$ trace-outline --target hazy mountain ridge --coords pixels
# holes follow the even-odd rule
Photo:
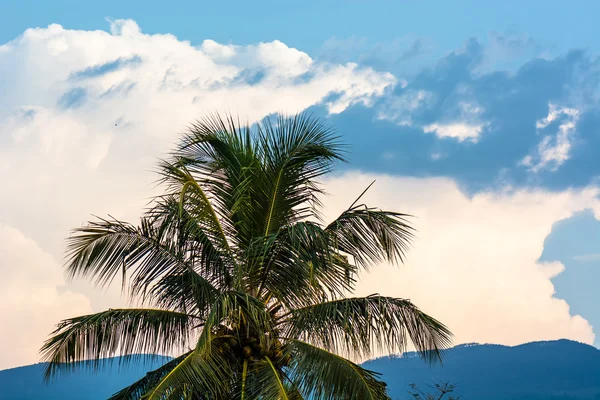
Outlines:
[[[364,366],[382,373],[394,399],[405,399],[408,385],[414,383],[423,386],[433,381],[454,382],[458,385],[457,394],[462,394],[466,400],[485,399],[529,400],[556,399],[600,399],[600,350],[588,345],[567,340],[535,342],[515,346],[469,344],[457,346],[446,352],[443,367],[439,365],[429,366],[412,352],[400,357],[384,357],[366,362]]]
[[[92,368],[84,368],[80,370],[59,375],[48,384],[44,383],[43,379],[46,363],[41,363],[4,370],[0,371],[0,400],[31,400],[35,399],[54,400],[96,400],[105,399],[122,388],[132,383],[146,374],[149,370],[154,369],[168,361],[169,357],[149,355],[138,355],[126,357],[118,357],[105,359],[102,366],[96,371]],[[137,361],[137,363],[127,363],[123,361]]]
[[[443,367],[438,365],[428,366],[414,353],[407,353],[402,356],[385,357],[367,361],[364,366],[382,373],[394,400],[409,399],[408,391],[410,383],[415,383],[422,387],[435,381],[450,381],[459,385],[456,394],[461,394],[465,400],[567,400],[600,399],[600,350],[588,345],[567,340],[536,342],[512,347],[488,344],[467,344],[456,346],[446,352]],[[34,399],[61,400],[98,400],[103,399],[142,376],[149,370],[167,361],[167,357],[136,356],[143,362],[134,365],[118,368],[120,358],[106,359],[106,367],[96,372],[87,369],[60,377],[46,386],[42,379],[45,366],[43,363],[0,371],[0,400],[30,400]]]

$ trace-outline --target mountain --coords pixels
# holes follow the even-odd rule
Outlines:
[[[435,383],[450,382],[457,385],[455,394],[462,395],[465,400],[543,400],[600,399],[600,350],[588,345],[567,340],[536,342],[512,347],[497,345],[487,345],[471,344],[458,346],[448,350],[442,365],[429,366],[413,352],[400,357],[385,357],[363,363],[365,367],[381,373],[388,386],[391,396],[395,400],[408,399],[409,384],[413,383],[422,388]]]
[[[98,400],[105,399],[114,393],[144,376],[147,371],[157,368],[171,359],[167,357],[146,355],[148,356],[129,356],[137,358],[133,360],[127,360],[128,357],[118,357],[105,359],[102,366],[96,371],[90,368],[84,368],[58,376],[49,383],[44,383],[43,378],[46,363],[42,363],[0,371],[0,400]],[[136,361],[131,363],[124,363],[128,361]]]
[[[430,384],[449,381],[458,385],[455,394],[462,395],[464,400],[600,400],[600,350],[587,345],[567,340],[536,342],[512,347],[497,345],[483,345],[473,344],[457,346],[446,352],[443,366],[438,365],[430,366],[413,353],[408,353],[401,357],[385,357],[366,362],[363,366],[382,373],[394,400],[403,400],[412,398],[408,394],[409,384],[414,383],[423,388]],[[118,368],[123,358],[106,359],[106,367],[96,372],[85,369],[59,377],[48,385],[43,382],[44,363],[0,371],[0,400],[98,400],[103,399],[144,375],[148,371],[167,361],[166,357],[137,356],[140,361],[129,367]]]

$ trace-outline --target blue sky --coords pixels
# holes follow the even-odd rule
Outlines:
[[[8,16],[0,29],[0,41],[4,42],[13,38],[29,27],[58,23],[76,29],[105,29],[104,18],[133,18],[149,33],[170,32],[181,38],[197,43],[207,38],[223,43],[246,44],[277,39],[291,46],[300,48],[312,55],[317,53],[325,41],[333,37],[346,38],[356,36],[374,42],[385,42],[410,34],[432,40],[437,48],[444,52],[459,46],[469,37],[485,38],[490,32],[511,32],[524,33],[559,51],[575,48],[599,50],[594,28],[600,5],[592,0],[581,0],[574,2],[533,0],[526,2],[511,0],[499,2],[485,2],[474,0],[459,0],[451,2],[415,0],[387,1],[308,1],[283,3],[276,1],[232,2],[226,7],[217,2],[170,1],[168,7],[161,1],[132,1],[124,2],[113,0],[93,3],[74,1],[21,1],[7,0],[3,5],[3,14]]]
[[[91,214],[115,213],[134,218],[149,190],[151,165],[173,142],[173,133],[206,110],[233,111],[258,119],[282,110],[307,110],[328,120],[351,146],[351,164],[342,167],[331,187],[351,196],[362,189],[353,185],[369,177],[385,182],[372,198],[391,207],[407,207],[423,221],[421,243],[415,250],[415,272],[402,272],[398,279],[418,279],[410,285],[375,276],[365,287],[403,291],[457,323],[458,341],[492,341],[513,344],[536,339],[567,337],[600,345],[600,298],[595,288],[600,280],[600,206],[598,202],[600,167],[600,40],[594,27],[600,6],[596,1],[388,1],[256,2],[204,3],[187,1],[149,2],[5,1],[0,7],[4,20],[0,28],[0,74],[8,78],[0,85],[0,174],[11,195],[0,200],[0,234],[9,243],[31,249],[29,261],[0,246],[0,261],[15,267],[46,259],[51,289],[56,297],[48,316],[78,300],[73,313],[100,309],[119,297],[111,292],[106,296],[81,283],[65,283],[60,274],[63,236]],[[506,326],[536,319],[514,335],[472,326],[467,322],[495,312]],[[433,288],[450,291],[459,288],[471,296],[436,302],[426,295]],[[20,175],[35,176],[38,195],[28,198],[29,187]],[[25,282],[15,274],[3,278],[17,287]],[[501,307],[502,298],[515,297],[514,304]],[[519,303],[532,314],[518,314]],[[440,275],[436,279],[424,277],[428,272]]]
[[[600,253],[598,244],[600,240],[600,223],[595,217],[591,209],[576,213],[573,217],[557,222],[554,226],[552,232],[545,240],[543,253],[539,260],[546,261],[561,261],[567,269],[554,279],[557,296],[567,299],[573,312],[583,315],[595,326],[600,326],[600,310],[598,306],[599,299],[597,293],[600,262]],[[597,340],[596,345],[600,344]]]

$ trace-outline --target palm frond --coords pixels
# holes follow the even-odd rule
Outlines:
[[[137,254],[155,252],[161,252],[165,258],[169,259],[171,263],[181,263],[180,259],[168,249],[162,248],[156,238],[151,235],[147,228],[144,233],[144,228],[137,228],[128,223],[113,219],[107,219],[99,218],[98,221],[89,222],[87,226],[73,230],[72,234],[67,241],[67,273],[71,278],[78,277],[87,277],[95,279],[98,285],[107,286],[128,266],[126,261],[132,250]],[[142,225],[148,226],[144,221]]]
[[[211,281],[213,285],[223,290],[231,288],[231,270],[236,263],[235,259],[227,242],[223,243],[219,227],[215,235],[213,218],[204,214],[198,215],[195,204],[186,202],[182,203],[180,196],[169,195],[161,197],[155,206],[146,214],[164,235],[176,244],[182,253],[186,255],[186,259],[194,270]]]
[[[335,242],[335,247],[341,251],[352,256],[357,264],[365,268],[384,261],[397,262],[402,262],[408,249],[414,234],[414,230],[408,223],[406,219],[410,215],[371,208],[364,205],[353,205],[328,225],[325,229],[331,236]]]
[[[194,181],[207,193],[204,197],[211,200],[221,216],[228,215],[221,220],[230,221],[243,247],[253,238],[267,235],[284,226],[314,214],[318,200],[316,195],[322,191],[317,182],[317,178],[330,171],[335,161],[343,161],[342,147],[330,129],[317,119],[305,114],[300,114],[293,117],[266,118],[252,126],[240,124],[231,117],[211,116],[193,124],[189,132],[173,155],[174,161],[169,164],[178,170],[163,169],[167,181],[173,182],[176,175],[186,176],[186,180],[177,178],[180,183],[173,188],[180,192],[183,184]]]
[[[255,335],[257,340],[263,345],[267,345],[266,341],[270,339],[263,333],[272,332],[274,324],[274,320],[271,314],[267,310],[264,303],[252,296],[243,292],[229,291],[221,294],[212,306],[210,312],[205,319],[203,328],[196,345],[196,351],[200,353],[206,352],[210,353],[214,331],[220,328],[225,331],[230,331],[240,339],[242,335],[248,336]]]
[[[190,129],[172,155],[172,159],[169,163],[175,170],[171,168],[163,169],[163,176],[174,192],[180,193],[184,183],[195,181],[198,186],[190,192],[191,196],[198,195],[197,201],[202,197],[209,200],[215,213],[218,217],[223,231],[229,235],[229,239],[236,240],[236,247],[244,247],[252,236],[252,232],[248,231],[249,226],[245,223],[251,203],[253,186],[252,179],[261,168],[255,149],[256,141],[248,126],[243,126],[230,116],[223,118],[217,114],[195,122]],[[199,194],[200,188],[205,195]]]
[[[290,400],[288,392],[289,385],[286,384],[285,376],[276,368],[272,360],[265,356],[265,359],[258,362],[253,363],[253,382],[251,394],[251,399],[267,399]]]
[[[217,298],[220,292],[215,289],[208,281],[193,271],[188,270],[171,274],[167,274],[160,278],[144,295],[144,300],[160,308],[172,310],[195,315],[199,318],[204,318],[209,310],[210,306]]]
[[[323,400],[352,399],[359,400],[388,400],[391,398],[387,395],[386,384],[379,379],[379,374],[368,370],[338,355],[316,347],[308,343],[297,340],[292,340],[288,342],[289,351],[293,354],[289,373],[296,386],[305,398],[311,398]]]
[[[262,270],[259,294],[263,291],[274,297],[289,308],[301,307],[341,296],[347,292],[353,290],[357,268],[348,262],[347,257],[334,247],[331,239],[328,233],[316,223],[308,221],[302,221],[282,229],[267,240],[257,241],[257,245],[264,256],[260,260]]]
[[[326,302],[291,311],[287,317],[282,317],[281,324],[285,326],[285,337],[302,338],[306,341],[322,347],[330,351],[362,357],[373,355],[373,349],[389,353],[398,353],[405,352],[409,338],[421,355],[431,361],[441,359],[441,352],[451,344],[451,333],[443,324],[424,313],[408,300],[375,295],[359,298],[348,298]]]
[[[198,232],[207,237],[216,249],[221,253],[226,254],[229,261],[234,263],[235,259],[234,251],[236,246],[237,234],[231,220],[230,212],[223,206],[219,207],[214,194],[207,189],[214,183],[209,179],[202,177],[197,178],[190,172],[184,162],[180,160],[166,161],[161,163],[161,168],[164,179],[168,184],[168,192],[171,198],[178,197],[177,210],[181,217],[185,211],[188,220],[194,222],[201,228]]]
[[[141,398],[160,383],[162,379],[166,376],[176,367],[189,356],[192,351],[188,351],[182,355],[166,363],[161,367],[149,372],[142,378],[130,385],[113,394],[108,400],[136,400]]]
[[[275,122],[270,118],[264,119],[258,126],[263,169],[263,174],[256,174],[260,181],[256,211],[256,221],[265,221],[256,225],[260,229],[254,236],[265,236],[299,220],[313,215],[315,210],[309,205],[318,201],[315,195],[323,193],[316,180],[330,171],[335,161],[344,161],[341,146],[333,132],[319,120],[306,114],[300,114],[293,117],[279,116]]]
[[[68,250],[67,271],[70,277],[83,276],[95,278],[97,284],[105,286],[111,283],[116,276],[123,275],[123,286],[130,272],[129,292],[132,298],[158,300],[158,304],[168,304],[173,306],[185,296],[188,307],[187,310],[203,309],[213,301],[218,289],[212,284],[223,285],[222,267],[210,269],[204,268],[198,269],[195,264],[200,263],[204,267],[212,263],[221,265],[222,261],[219,254],[211,250],[210,243],[202,242],[195,234],[192,248],[181,243],[187,233],[168,231],[178,224],[155,223],[156,218],[142,218],[140,227],[136,228],[131,225],[114,219],[110,220],[100,219],[76,230],[69,239]],[[167,288],[174,277],[187,277],[187,286],[179,286],[176,293],[158,290]],[[198,271],[205,273],[209,278],[199,275]]]
[[[76,361],[88,361],[87,365],[91,367],[101,366],[102,358],[117,355],[127,355],[147,353],[156,354],[165,354],[179,348],[181,349],[188,344],[195,317],[182,313],[151,309],[111,309],[103,312],[64,320],[58,324],[56,329],[46,341],[41,349],[42,359],[48,363],[45,373],[46,380],[50,378],[54,373],[60,370],[68,370],[77,366]]]
[[[155,385],[147,390],[139,399],[150,400],[179,399],[185,399],[184,394],[191,394],[192,398],[205,399],[217,399],[224,398],[231,388],[231,379],[233,372],[229,363],[216,351],[206,355],[193,350],[187,354],[175,367],[161,377]]]

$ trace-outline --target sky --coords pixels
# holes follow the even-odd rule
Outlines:
[[[66,281],[63,270],[64,241],[70,231],[97,215],[135,221],[157,188],[152,168],[193,120],[211,112],[232,112],[252,122],[276,113],[310,112],[325,119],[350,146],[350,161],[327,180],[326,217],[333,218],[374,179],[376,183],[364,198],[371,205],[412,214],[418,235],[403,266],[381,265],[362,277],[356,295],[377,293],[406,298],[451,327],[456,344],[474,342],[513,345],[533,341],[566,338],[600,346],[600,200],[600,133],[600,42],[593,28],[600,4],[594,1],[415,1],[230,2],[226,8],[219,4],[182,1],[158,2],[6,1],[0,7],[5,18],[0,26],[0,296],[0,369],[37,362],[40,345],[60,319],[124,305],[119,286],[101,290],[84,281]]]

